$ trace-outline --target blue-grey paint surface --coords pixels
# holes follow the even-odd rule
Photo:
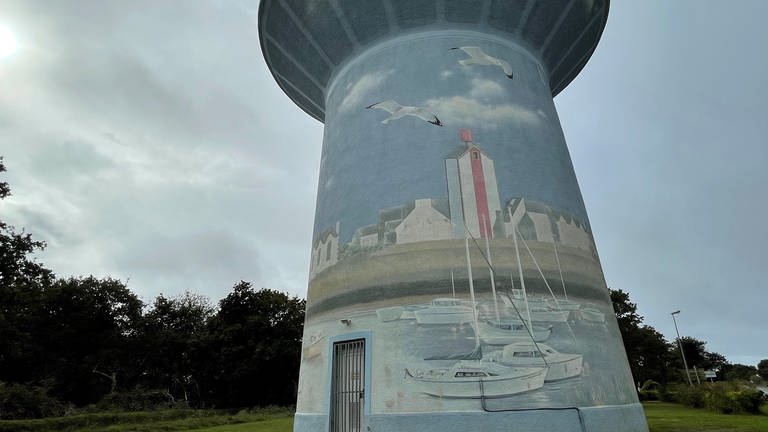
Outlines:
[[[460,128],[470,128],[475,141],[494,160],[502,205],[513,197],[522,197],[554,205],[588,223],[584,206],[558,119],[543,72],[529,55],[520,48],[487,40],[478,34],[459,37],[448,34],[437,34],[426,37],[417,34],[376,50],[351,64],[339,74],[328,97],[315,224],[315,236],[341,221],[341,241],[348,242],[357,228],[377,222],[379,210],[397,206],[416,198],[447,198],[446,175],[443,160],[464,147],[458,136]],[[382,124],[388,113],[366,106],[391,99],[404,105],[428,107],[445,125],[438,127],[412,116]],[[515,79],[507,79],[498,66],[463,66],[458,62],[469,56],[451,47],[480,45],[488,54],[501,56],[515,65]]]
[[[503,431],[533,431],[582,432],[586,431],[595,432],[647,432],[644,413],[641,404],[634,405],[579,408],[556,410],[538,410],[486,413],[458,412],[434,414],[405,414],[376,415],[366,419],[365,430],[371,431],[428,432]],[[326,432],[327,416],[296,413],[294,430],[313,432]],[[616,418],[621,418],[620,429],[616,429],[617,425]]]
[[[472,32],[430,32],[388,41],[346,65],[333,81],[326,103],[326,125],[321,162],[306,332],[327,337],[327,357],[304,356],[298,408],[302,412],[327,412],[331,375],[323,383],[309,383],[318,372],[327,372],[333,361],[330,349],[339,331],[369,331],[372,366],[370,427],[409,418],[389,414],[465,411],[512,411],[551,408],[561,410],[548,418],[553,427],[580,430],[583,421],[575,407],[623,406],[638,403],[599,265],[585,211],[543,68],[535,57],[515,43]],[[557,366],[547,365],[547,378],[535,379],[537,361],[514,358],[514,344],[531,340],[487,328],[494,319],[520,324],[524,313],[534,314],[527,324],[542,333],[537,342],[572,360]],[[534,306],[531,313],[524,296],[511,299],[523,287]],[[479,227],[490,224],[494,238],[486,240]],[[518,414],[531,420],[541,414]],[[516,261],[521,254],[522,278]],[[473,382],[472,373],[486,376]]]
[[[363,10],[349,2],[264,2],[260,15],[266,22],[265,55],[282,87],[307,112],[325,121],[315,220],[296,430],[325,430],[332,411],[330,388],[354,376],[331,372],[335,342],[363,337],[366,344],[365,410],[360,427],[369,430],[494,430],[521,426],[565,431],[646,430],[592,237],[591,230],[552,97],[584,64],[602,30],[607,2],[529,2],[522,8],[501,8],[497,2],[482,2],[479,14],[467,3],[450,3],[391,1]],[[514,27],[496,19],[505,15],[519,17]],[[358,25],[370,19],[371,35]],[[359,412],[352,401],[348,412]],[[375,23],[388,22],[386,30]]]

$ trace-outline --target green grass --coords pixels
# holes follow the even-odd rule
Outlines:
[[[195,429],[187,432],[293,432],[293,416],[286,416],[286,417],[260,421],[230,425],[225,425],[200,429]]]
[[[661,402],[643,402],[644,407],[649,426],[650,432],[768,432],[768,414],[764,405],[762,415],[742,414],[721,414],[702,409],[696,409],[677,404]]]
[[[284,408],[268,408],[254,411],[246,410],[235,413],[212,410],[167,410],[159,411],[91,413],[62,417],[33,420],[10,420],[0,421],[0,432],[156,432],[201,431],[222,432],[235,431],[286,432],[291,430],[293,421],[292,410]]]
[[[105,413],[83,414],[74,416],[36,420],[0,421],[0,432],[157,432],[292,432],[293,424],[292,410],[280,408],[259,410],[230,413],[219,411],[176,410],[127,413]],[[702,409],[694,409],[677,404],[661,402],[643,402],[650,432],[768,432],[768,406],[763,406],[763,415],[735,414],[725,415]]]

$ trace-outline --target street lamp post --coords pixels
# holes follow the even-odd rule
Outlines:
[[[688,382],[692,387],[692,383],[689,371],[683,349],[678,329],[675,318],[675,315],[680,313],[680,309],[671,313],[677,336],[678,345],[680,350],[684,365]]]

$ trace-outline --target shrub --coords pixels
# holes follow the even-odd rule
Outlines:
[[[95,406],[97,411],[109,411],[113,410],[122,411],[139,411],[174,408],[188,408],[183,402],[181,406],[173,400],[166,391],[153,389],[136,388],[129,391],[111,393],[103,397]]]
[[[724,382],[718,382],[716,383],[708,384],[703,387],[705,392],[704,399],[704,406],[708,409],[720,412],[720,413],[727,414],[734,412],[729,393],[733,393],[730,389],[732,386]]]
[[[660,384],[657,382],[649,379],[644,382],[642,386],[638,392],[639,399],[642,401],[653,401],[661,399],[660,390]]]
[[[760,407],[766,400],[766,396],[762,391],[753,389],[746,388],[736,392],[732,392],[728,395],[732,405],[733,410],[736,412],[744,412],[756,414],[760,414]]]
[[[38,386],[4,383],[0,381],[0,419],[27,419],[63,415],[65,411],[65,405],[55,398],[48,395],[45,388]]]
[[[760,414],[761,405],[766,402],[766,396],[763,392],[736,382],[717,382],[693,386],[682,384],[670,386],[666,392],[660,392],[660,398],[665,401],[675,402],[695,408],[704,408],[725,414],[736,413],[747,413]]]
[[[703,408],[705,405],[704,398],[705,400],[705,392],[701,386],[692,386],[685,384],[677,384],[673,390],[674,395],[673,397],[676,402],[695,408]]]

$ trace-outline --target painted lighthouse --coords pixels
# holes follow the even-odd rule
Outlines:
[[[607,19],[608,0],[261,0],[259,26],[262,51],[275,80],[301,109],[325,124],[311,253],[307,305],[294,431],[465,431],[470,430],[647,431],[568,150],[552,99],[576,77],[596,47]]]
[[[448,187],[449,202],[454,203],[451,209],[453,223],[458,237],[462,238],[466,235],[472,235],[484,238],[493,236],[493,228],[496,219],[501,213],[496,177],[493,162],[482,150],[479,146],[472,143],[471,129],[462,129],[459,134],[466,147],[455,159],[446,159],[446,175]]]

